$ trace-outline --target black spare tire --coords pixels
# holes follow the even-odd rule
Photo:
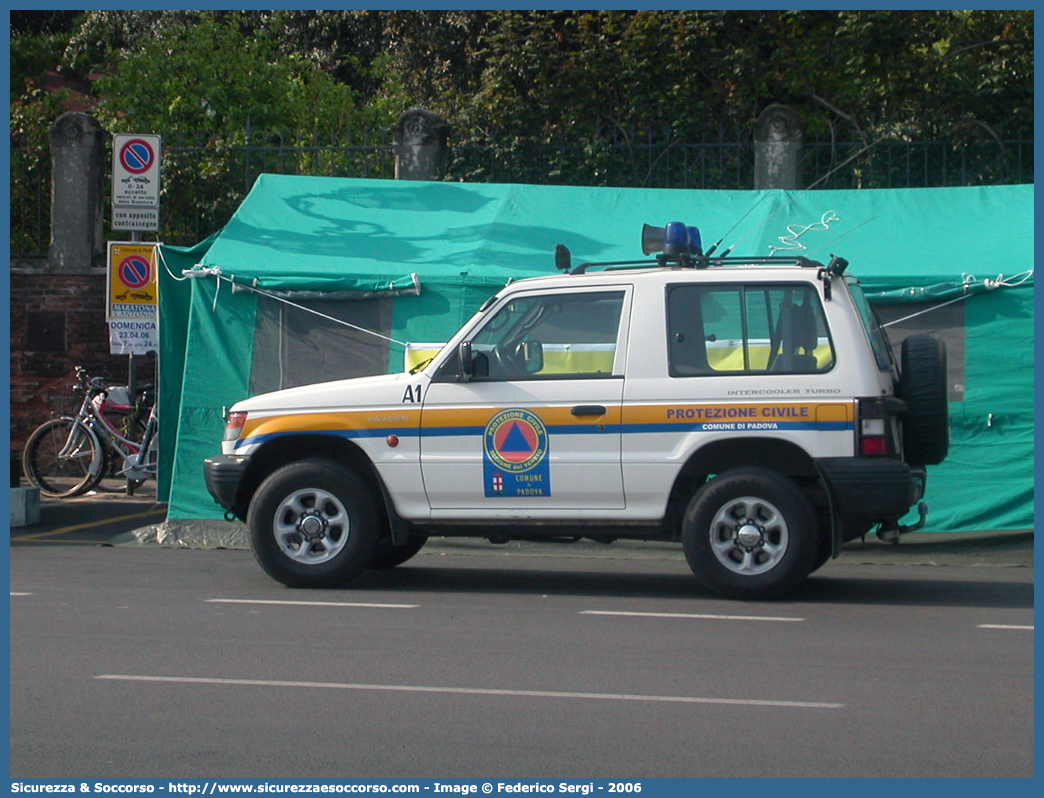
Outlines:
[[[927,334],[916,334],[906,338],[901,345],[900,378],[897,393],[908,406],[903,420],[903,436],[904,456],[907,463],[913,466],[937,465],[945,459],[949,448],[949,425],[947,387],[947,363],[945,345],[937,337]]]

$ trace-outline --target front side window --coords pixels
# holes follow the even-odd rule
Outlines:
[[[680,285],[669,287],[667,297],[670,374],[676,377],[753,373],[803,374],[825,372],[834,366],[835,354],[818,294],[812,286],[797,284],[773,285]]]
[[[616,355],[624,297],[624,291],[602,291],[598,292],[577,292],[522,296],[512,300],[493,314],[472,339],[476,378],[494,380],[513,380],[533,378],[611,377]]]

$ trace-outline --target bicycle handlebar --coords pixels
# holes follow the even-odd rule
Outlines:
[[[92,397],[113,387],[127,387],[121,382],[104,377],[89,377],[86,369],[81,366],[75,367],[77,383],[71,387],[76,392],[88,392]],[[135,403],[146,406],[151,406],[154,402],[154,384],[150,383],[137,386],[135,398]]]

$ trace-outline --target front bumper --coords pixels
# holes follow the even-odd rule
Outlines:
[[[229,455],[221,455],[205,459],[203,466],[206,485],[208,490],[216,502],[227,510],[235,512],[236,500],[239,488],[250,461],[249,456]]]

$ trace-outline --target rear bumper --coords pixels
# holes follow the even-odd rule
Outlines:
[[[844,531],[840,536],[844,541],[859,536],[875,523],[896,521],[907,513],[924,495],[926,480],[925,469],[913,469],[904,462],[888,458],[822,458],[815,463],[829,494],[834,518],[841,521]]]
[[[251,459],[247,456],[227,455],[221,455],[205,459],[203,466],[206,485],[208,490],[216,502],[226,510],[234,511],[238,490]]]

